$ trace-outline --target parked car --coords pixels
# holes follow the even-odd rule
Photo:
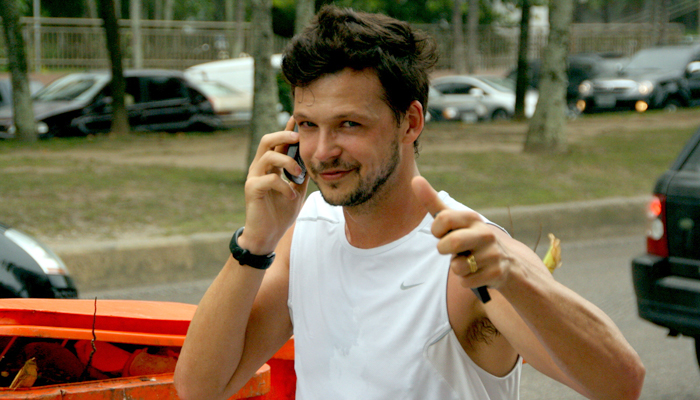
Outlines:
[[[243,92],[232,88],[216,81],[203,81],[196,84],[211,103],[215,113],[221,120],[224,127],[228,127],[244,123],[249,123],[252,115],[252,108],[253,98],[252,94]]]
[[[248,119],[239,122],[249,122],[252,115],[252,100],[254,92],[254,60],[250,55],[236,58],[207,62],[187,68],[184,73],[190,80],[202,86],[213,84],[227,88],[250,98],[249,108],[247,111]],[[275,72],[278,88],[278,124],[281,128],[286,124],[293,109],[292,103],[291,86],[282,78],[281,69],[282,54],[274,54],[270,59],[271,66]],[[240,110],[239,118],[245,116],[245,110]]]
[[[472,102],[478,99],[486,109],[483,119],[492,120],[502,120],[511,118],[514,114],[515,106],[515,89],[513,81],[503,77],[491,76],[477,76],[454,75],[439,77],[432,80],[432,86],[452,102]],[[525,115],[529,118],[534,112],[538,97],[537,91],[528,91],[525,100]]]
[[[216,81],[224,84],[229,87],[251,95],[253,94],[254,75],[254,57],[246,56],[236,58],[213,61],[195,65],[186,69],[184,73],[190,79],[196,82]],[[281,67],[282,54],[275,54],[270,59],[271,65],[275,71],[279,71]]]
[[[683,335],[695,339],[696,354],[700,364],[700,129],[696,134],[689,140],[667,172],[658,179],[653,190],[653,196],[648,211],[650,222],[646,242],[646,253],[634,258],[632,262],[632,274],[639,316],[655,324],[668,328],[671,336]]]
[[[700,104],[700,45],[678,45],[650,48],[639,51],[632,57],[627,65],[614,75],[583,81],[579,87],[582,102],[581,106],[584,111],[625,109],[643,112],[649,109],[660,108],[674,110],[682,106],[692,106]]]
[[[584,81],[593,79],[599,76],[608,76],[617,73],[628,61],[626,57],[616,53],[579,53],[567,57],[567,104],[570,110],[578,112],[581,105],[576,103],[580,100],[579,86]],[[531,89],[538,90],[540,77],[541,61],[536,60],[529,63],[528,76],[528,81]],[[514,81],[517,79],[517,66],[508,74],[508,78]]]
[[[475,122],[486,117],[487,110],[478,97],[458,99],[454,99],[447,95],[443,94],[431,86],[429,89],[429,96],[426,117],[426,121],[450,121]]]
[[[0,107],[8,106],[12,106],[12,87],[11,80],[8,78],[4,79],[0,79]],[[29,79],[29,85],[30,93],[33,95],[45,86],[39,80],[33,80]]]
[[[27,298],[78,298],[78,291],[62,260],[49,248],[30,236],[18,230],[0,223],[0,298],[20,297]]]
[[[124,73],[126,80],[126,94],[125,99],[131,129],[135,131],[167,131],[212,130],[220,127],[221,121],[215,115],[212,105],[196,86],[187,80],[181,72],[165,70],[128,70]],[[56,80],[38,92],[34,98],[34,110],[37,123],[37,131],[42,138],[57,136],[78,136],[106,132],[110,131],[112,118],[112,100],[110,89],[111,74],[105,71],[70,74]],[[14,129],[11,107],[1,107],[0,112],[0,138],[14,138]]]

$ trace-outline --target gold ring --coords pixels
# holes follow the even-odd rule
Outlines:
[[[467,257],[467,261],[469,265],[471,273],[475,273],[478,269],[478,266],[476,262],[475,258],[473,254],[471,254]]]

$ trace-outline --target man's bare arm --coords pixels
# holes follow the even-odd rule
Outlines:
[[[292,229],[280,240],[275,261],[267,271],[258,270],[248,266],[243,266],[231,257],[203,297],[191,323],[175,370],[175,385],[181,399],[226,399],[239,390],[270,357],[291,337],[292,327],[287,306],[289,247]]]
[[[474,212],[449,210],[442,202],[427,181],[418,176],[413,182],[414,192],[436,218],[431,228],[434,235],[439,238],[438,251],[443,254],[453,254],[450,268],[460,290],[475,299],[468,289],[485,285],[498,291],[498,297],[483,306],[488,317],[518,353],[547,374],[593,399],[637,399],[640,394],[644,376],[644,368],[639,358],[609,317],[596,307],[553,279],[546,267],[534,252],[499,229],[486,223]],[[474,259],[479,267],[475,272],[471,269]]]

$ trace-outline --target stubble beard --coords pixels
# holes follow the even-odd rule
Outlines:
[[[396,140],[391,143],[391,152],[385,163],[381,167],[372,177],[366,177],[360,180],[356,187],[349,193],[341,197],[335,198],[330,191],[337,189],[339,185],[331,184],[328,193],[324,193],[323,187],[316,182],[320,189],[322,196],[327,203],[334,206],[353,207],[361,205],[366,203],[376,195],[379,190],[383,187],[396,170],[400,162],[399,151],[399,142]],[[359,165],[342,163],[339,159],[326,163],[322,163],[311,168],[315,176],[320,171],[327,169],[336,168],[346,169],[356,168],[353,173],[359,174]]]

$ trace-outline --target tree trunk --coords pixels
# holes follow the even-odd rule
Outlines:
[[[568,52],[570,28],[573,11],[573,0],[557,0],[549,3],[549,21],[550,27],[547,47],[545,49],[543,62],[540,74],[539,90],[540,94],[537,106],[528,130],[524,148],[526,152],[566,152],[567,146],[565,131],[566,127],[566,90],[567,86],[566,61]]]
[[[240,56],[244,52],[245,46],[245,33],[244,28],[246,5],[246,0],[236,0],[235,9],[235,16],[236,26],[234,36],[235,34],[233,49],[232,54],[234,58]]]
[[[124,101],[126,84],[123,72],[122,57],[114,0],[99,0],[100,5],[99,9],[100,15],[104,22],[107,49],[110,59],[111,65],[112,79],[110,85],[112,101],[111,105],[112,109],[112,123],[110,135],[123,135],[129,133],[129,127],[128,116]]]
[[[163,18],[163,4],[162,0],[153,0],[154,4],[153,5],[153,19],[156,20],[162,20]]]
[[[526,118],[525,113],[525,98],[529,85],[530,78],[528,54],[529,48],[529,29],[530,9],[531,5],[530,0],[522,0],[522,5],[520,25],[520,31],[518,47],[517,72],[516,83],[516,95],[514,117],[517,120],[523,120]]]
[[[11,72],[13,115],[14,125],[16,130],[15,137],[19,140],[32,142],[37,140],[37,132],[28,80],[28,71],[25,45],[21,30],[20,19],[19,0],[0,0],[0,14],[2,20],[10,72]]]
[[[668,35],[669,11],[669,0],[659,0],[659,19],[660,17],[659,26],[659,34],[658,45],[664,45],[668,44]]]
[[[141,0],[130,0],[130,17],[132,41],[132,68],[139,69],[143,68],[143,51],[141,27],[142,7]]]
[[[462,7],[464,0],[454,0],[452,19],[453,52],[452,67],[456,74],[465,74],[467,69],[466,64],[466,58],[464,44],[463,14]]]
[[[98,16],[96,0],[86,0],[86,5],[87,17],[90,18],[98,18]]]
[[[467,69],[470,74],[475,74],[477,69],[478,53],[478,42],[479,38],[478,34],[479,14],[480,13],[479,6],[479,0],[469,0],[468,25],[468,50],[466,59],[467,65]]]
[[[235,19],[235,1],[233,0],[225,0],[225,21],[228,22],[233,22]]]
[[[297,0],[296,5],[295,34],[301,33],[306,26],[307,26],[312,19],[315,13],[315,0]]]
[[[272,6],[272,0],[252,0],[253,30],[254,28],[253,41],[254,73],[254,95],[249,146],[247,162],[249,166],[255,155],[259,142],[263,135],[279,130],[277,119],[278,90],[275,74],[270,62],[273,51]]]
[[[173,11],[173,7],[174,5],[173,0],[165,0],[163,10],[163,19],[167,21],[172,21],[173,19],[174,12]]]

